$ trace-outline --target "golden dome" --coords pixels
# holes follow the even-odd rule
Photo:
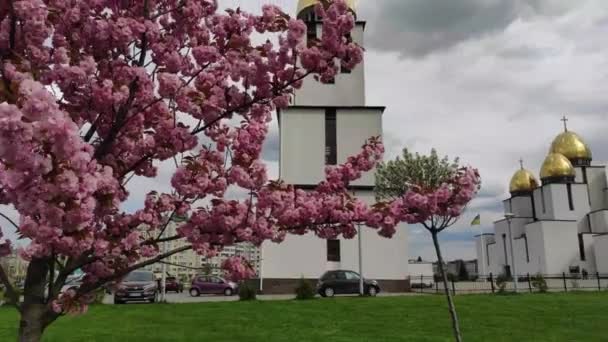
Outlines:
[[[531,172],[527,170],[522,168],[516,172],[511,179],[510,184],[510,193],[525,192],[530,192],[537,188],[539,183],[535,177]]]
[[[297,12],[298,16],[305,9],[316,5],[321,0],[299,0],[298,3]],[[356,0],[346,0],[347,5],[348,5],[351,10],[355,11],[355,6]]]
[[[563,155],[570,160],[574,160],[581,159],[590,160],[592,159],[592,155],[591,151],[587,145],[578,134],[574,133],[575,132],[566,131],[555,138],[551,146],[550,153],[558,153]]]
[[[571,177],[575,176],[575,171],[573,166],[571,162],[563,155],[559,153],[550,153],[546,158],[541,168],[540,176],[543,180],[548,178],[561,177]]]

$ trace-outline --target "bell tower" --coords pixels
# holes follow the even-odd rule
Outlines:
[[[359,153],[367,139],[382,135],[382,117],[385,107],[366,105],[365,92],[364,63],[351,70],[342,67],[332,81],[322,83],[312,78],[305,79],[301,88],[295,92],[291,107],[278,112],[280,141],[279,173],[281,180],[305,190],[313,190],[320,181],[325,180],[325,167],[344,163],[349,156]],[[302,277],[316,282],[327,270],[345,269],[358,272],[360,254],[364,277],[384,281],[386,291],[404,291],[409,287],[406,279],[408,260],[407,230],[401,226],[392,239],[381,238],[374,229],[361,227],[361,249],[358,245],[358,237],[354,239],[323,240],[311,233],[301,236],[287,236],[282,244],[266,243],[262,246],[261,284],[263,293],[274,293],[291,292],[296,281]],[[321,38],[323,22],[313,12],[318,0],[299,0],[297,17],[307,24],[307,43]],[[350,192],[370,205],[375,202],[375,178],[372,170],[350,185]],[[365,22],[357,20],[350,39],[362,46]],[[354,1],[346,1],[355,16]]]

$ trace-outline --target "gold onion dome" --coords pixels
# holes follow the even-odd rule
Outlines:
[[[579,161],[591,161],[592,157],[592,153],[588,146],[578,134],[570,131],[566,131],[556,137],[553,142],[550,151],[552,153],[558,153],[563,155],[575,164]]]
[[[298,1],[297,12],[298,16],[306,9],[313,7],[318,3],[322,1],[323,0],[300,0]],[[346,2],[349,8],[354,12],[355,10],[356,0],[346,0]]]
[[[573,166],[569,159],[562,154],[558,153],[550,153],[546,158],[541,168],[540,176],[543,181],[553,179],[566,179],[571,178],[575,176],[575,171]]]
[[[516,172],[512,177],[510,183],[510,187],[509,189],[511,194],[523,193],[527,193],[531,192],[538,187],[539,183],[533,173],[528,170],[522,168]]]

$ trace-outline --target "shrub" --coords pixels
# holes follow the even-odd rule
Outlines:
[[[508,275],[500,274],[496,279],[496,284],[498,287],[498,294],[506,294],[507,292],[506,290],[507,282],[511,280],[513,278],[506,276]]]
[[[102,304],[106,293],[105,289],[101,288],[99,289],[98,289],[94,292],[94,296],[93,300],[91,304]]]
[[[242,301],[251,301],[256,300],[257,297],[256,290],[250,283],[246,282],[242,282],[239,288],[239,299]]]
[[[547,293],[548,289],[547,283],[545,279],[541,274],[538,274],[532,278],[532,285],[538,292],[543,293]]]
[[[314,288],[310,282],[302,277],[299,281],[297,286],[295,290],[296,296],[296,300],[307,300],[314,299],[315,297],[315,292]]]

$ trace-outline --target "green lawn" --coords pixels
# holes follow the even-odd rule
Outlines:
[[[312,341],[451,341],[449,318],[444,298],[440,296],[417,296],[411,297],[349,298],[327,299],[303,302],[291,301],[274,301],[155,305],[94,306],[85,316],[62,318],[47,330],[44,341],[118,341],[122,342],[133,341],[289,341],[293,342]],[[465,341],[608,341],[608,325],[605,320],[608,309],[608,293],[573,293],[509,296],[472,295],[455,297]],[[16,341],[17,316],[13,308],[0,308],[0,341]]]

